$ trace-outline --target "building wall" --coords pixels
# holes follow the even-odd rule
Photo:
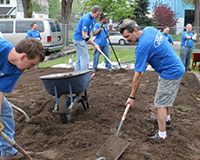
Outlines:
[[[10,7],[15,8],[11,13],[12,14],[7,15],[7,16],[16,15],[16,14],[17,10],[16,12],[16,7],[17,3],[16,5],[16,0],[10,0],[10,3],[8,4],[6,4],[6,0],[4,0],[3,3],[0,3],[0,7]],[[0,15],[1,16],[6,16],[6,13],[5,15]]]
[[[7,4],[0,4],[0,7],[14,7],[16,8],[12,13],[11,15],[15,16],[17,18],[24,18],[24,12],[22,2],[22,0],[10,0],[10,4],[9,5]],[[40,13],[33,12],[33,18],[48,18],[48,0],[36,0],[37,2],[43,6],[44,6],[45,9]]]
[[[179,18],[177,25],[176,23],[177,30],[177,34],[180,34],[183,30],[183,28],[185,24],[184,25],[185,21],[185,10],[194,10],[194,7],[191,5],[186,5],[181,1],[183,0],[159,0],[164,4],[168,4],[170,6],[171,10],[175,12],[177,14],[176,17]],[[150,4],[149,9],[151,11],[153,11],[153,7],[157,0],[149,0]]]

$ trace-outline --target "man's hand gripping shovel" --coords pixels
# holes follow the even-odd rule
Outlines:
[[[0,136],[6,141],[10,144],[25,156],[27,160],[32,160],[32,159],[29,154],[27,154],[25,150],[14,141],[10,138],[3,132],[4,126],[2,123],[2,119],[0,116]]]

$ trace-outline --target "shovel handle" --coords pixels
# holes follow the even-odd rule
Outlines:
[[[116,133],[116,136],[119,136],[119,133],[124,121],[125,121],[125,119],[130,107],[130,105],[129,103],[126,107],[122,117],[119,125]]]
[[[26,153],[25,150],[14,141],[10,138],[3,132],[0,133],[0,134],[3,139],[5,140],[14,147],[25,156],[27,160],[32,160],[32,159],[29,154]]]
[[[112,66],[113,66],[112,63],[108,57],[99,49],[97,49],[103,56],[111,65]]]
[[[117,56],[117,54],[116,54],[111,42],[109,37],[108,38],[108,40],[111,46],[113,52],[117,61],[119,66],[121,67],[121,65]],[[103,28],[103,29],[107,37],[108,36],[110,35],[108,35],[104,27]]]

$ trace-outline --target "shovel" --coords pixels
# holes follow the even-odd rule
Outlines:
[[[121,65],[118,58],[116,53],[111,42],[109,37],[107,38],[109,42],[115,57],[117,61],[119,66],[121,67]],[[106,31],[104,27],[103,26],[104,33],[105,31],[106,36],[109,36]]]
[[[102,55],[111,65],[112,67],[116,69],[117,67],[114,65],[112,63],[108,57],[99,49],[97,49]]]
[[[130,143],[127,141],[126,141],[119,137],[119,133],[123,123],[125,120],[127,114],[130,107],[130,105],[129,103],[126,107],[122,117],[116,133],[116,134],[109,137],[106,141],[100,148],[96,153],[96,154],[98,158],[95,160],[99,159],[97,160],[117,160],[125,150],[128,146]]]
[[[10,138],[3,132],[2,133],[1,131],[0,136],[15,148],[25,156],[27,160],[32,160],[32,159],[29,154],[26,153],[25,150],[14,141]]]

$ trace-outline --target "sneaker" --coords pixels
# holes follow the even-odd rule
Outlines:
[[[150,117],[150,121],[154,123],[156,125],[158,125],[157,118],[155,116],[151,116],[153,117]],[[171,128],[171,120],[167,120],[169,121],[166,121],[166,128]]]
[[[1,160],[15,160],[26,159],[26,158],[22,153],[18,152],[14,155],[5,157],[1,157]],[[27,151],[25,152],[31,156],[33,156],[34,153],[30,151]]]
[[[151,139],[166,139],[161,137],[160,137],[158,132],[160,131],[156,131],[156,133],[152,136],[148,137]]]

